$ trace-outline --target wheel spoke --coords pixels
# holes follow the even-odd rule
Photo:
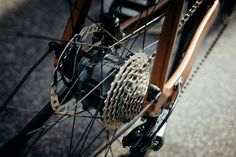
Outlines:
[[[87,15],[86,18],[91,22],[95,24],[101,29],[114,40],[119,43],[122,47],[126,49],[129,53],[134,54],[133,52],[122,43],[115,37],[110,33],[109,32],[109,31],[104,28],[96,23],[96,22],[91,16]],[[81,10],[71,2],[75,9],[77,9],[80,13],[81,11]]]
[[[57,120],[46,125],[41,126],[43,127],[38,128],[26,133],[27,135],[32,134],[39,131],[44,130],[47,128],[55,125],[58,124],[58,123],[63,121],[74,116],[76,116],[77,115],[73,115],[73,116],[61,117],[57,119]],[[76,114],[80,114],[86,111],[82,111]]]
[[[102,121],[101,121],[102,119],[103,118],[99,116],[99,118],[97,115],[96,120],[101,126],[104,126]],[[92,116],[87,116],[88,118],[92,118],[93,116],[91,112],[89,110],[88,113]],[[99,122],[99,120],[100,120],[100,121]]]
[[[134,45],[139,36],[140,34],[141,36],[141,32],[142,31],[138,32],[137,38],[136,36],[130,47],[129,46],[129,50],[130,48],[131,50]],[[143,32],[144,36],[144,38],[145,40],[145,34],[147,30],[147,21],[145,21],[144,28],[144,34]],[[139,23],[141,19],[141,15],[143,14],[140,14],[139,20],[137,22],[135,28],[134,26],[134,30],[136,30]],[[153,12],[155,9],[158,3],[156,4],[155,5],[151,11],[153,14]],[[142,49],[144,49],[144,40],[143,41],[143,45]],[[148,14],[148,10],[146,10],[146,16]],[[147,1],[146,6],[148,6],[148,2]],[[162,19],[162,16],[161,17]]]
[[[74,133],[75,124],[76,118],[74,115],[73,120],[72,128],[71,135],[70,144],[69,148],[69,152],[68,157],[70,157],[72,145],[73,141]],[[75,107],[74,114],[76,111],[77,107]]]
[[[97,117],[98,110],[97,110],[94,117],[91,119],[88,125],[85,129],[83,133],[77,143],[74,149],[75,150],[73,150],[71,155],[73,156],[76,152],[76,151],[84,137],[85,136],[87,136],[91,129],[91,127],[92,127],[95,120],[96,115]],[[85,144],[86,140],[86,138],[84,141]]]
[[[96,156],[100,154],[103,150],[107,148],[107,146],[111,145],[114,141],[124,133],[132,126],[136,123],[134,122],[137,122],[140,117],[142,117],[145,112],[157,101],[160,96],[160,92],[155,98],[154,100],[151,100],[149,104],[143,108],[141,112],[127,124],[125,124],[122,128],[118,129],[114,137],[109,139],[109,141],[105,144],[98,148],[92,155],[92,156]]]
[[[105,157],[108,155],[109,151],[111,152],[112,157],[113,157],[113,152],[111,147],[112,143],[108,143],[108,148],[107,146],[105,153]],[[107,130],[107,142],[109,142],[110,138],[111,139],[113,140],[116,134],[117,130],[115,130],[111,138],[109,136],[109,132]]]
[[[92,128],[96,118],[95,118],[97,115],[99,111],[98,109],[95,114],[95,116],[92,120],[92,123],[91,123],[86,135],[83,142],[79,152],[79,155],[77,156],[81,156],[80,155],[87,140]],[[99,108],[100,108],[100,107],[99,106]]]
[[[92,147],[91,146],[98,138],[105,130],[106,129],[104,126],[103,128],[95,137],[87,146],[84,150],[80,155],[81,156],[90,148],[88,147]]]

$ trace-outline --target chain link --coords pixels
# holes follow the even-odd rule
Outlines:
[[[192,15],[196,12],[197,8],[200,8],[198,7],[202,4],[203,0],[196,0],[196,1],[192,6],[187,12],[181,19],[179,25],[179,30],[181,30],[190,18],[191,16],[192,18]]]
[[[179,25],[178,32],[182,30],[185,25],[195,12],[196,12],[197,8],[200,8],[198,7],[202,4],[203,0],[196,0],[196,1],[192,6],[187,12],[181,19],[179,23]],[[153,51],[155,52],[149,57],[149,59],[148,63],[151,63],[156,55],[157,51]],[[155,42],[151,44],[144,48],[146,49],[152,46],[153,45],[158,44],[159,42],[159,40],[155,41]]]

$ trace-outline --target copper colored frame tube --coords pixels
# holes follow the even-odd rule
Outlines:
[[[182,79],[183,84],[185,83],[188,77],[195,59],[199,51],[201,45],[207,33],[213,24],[217,16],[219,11],[219,7],[220,3],[219,0],[215,0],[213,5],[209,8],[203,19],[197,29],[192,39],[183,59],[178,67],[174,73],[170,78],[164,85],[160,99],[154,107],[149,113],[149,115],[153,116],[157,116],[159,114],[160,108],[164,105],[170,105],[174,102],[171,101],[174,101],[174,97],[176,94],[175,86],[179,79]]]
[[[184,4],[184,0],[177,0],[179,1],[174,0],[170,0],[163,26],[161,33],[157,51],[157,55],[155,57],[152,69],[150,80],[150,84],[156,85],[158,87],[162,90],[164,86],[166,79],[167,72],[170,60],[174,47],[177,34],[178,33],[179,23],[181,16],[182,11]],[[156,105],[153,105],[148,111],[148,113],[153,111],[154,110]],[[145,101],[142,106],[146,106],[149,103]]]
[[[147,21],[151,21],[153,19],[166,12],[169,0],[162,0],[153,6],[144,11],[140,14],[125,21],[121,24],[121,26],[126,34],[132,33],[134,31],[145,24]]]
[[[170,0],[165,20],[164,21],[163,28],[161,32],[159,44],[156,57],[155,57],[151,74],[150,83],[155,85],[162,89],[164,85],[166,77],[166,75],[169,63],[174,47],[177,34],[179,26],[179,22],[181,17],[182,10],[184,5],[184,0]]]
[[[79,33],[80,29],[81,30],[87,14],[92,2],[92,0],[77,0],[75,4],[71,4],[73,5],[73,11],[72,11],[69,19],[66,26],[63,34],[61,38],[60,43],[63,46],[65,46],[70,39],[72,38],[74,34]],[[56,56],[53,60],[54,67],[57,63],[58,62],[58,58]]]
[[[61,44],[66,44],[65,41],[69,41],[73,36],[75,33],[79,33],[80,29],[81,30],[86,17],[89,9],[91,5],[92,1],[93,0],[76,0],[76,3],[71,5],[73,5],[73,10],[70,17],[68,21],[62,37],[61,40]],[[74,31],[77,30],[77,32]]]

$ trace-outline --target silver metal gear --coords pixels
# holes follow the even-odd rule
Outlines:
[[[148,67],[148,58],[146,54],[142,52],[138,52],[140,53],[136,53],[128,59],[122,67],[120,67],[119,71],[116,75],[114,80],[111,84],[109,91],[107,92],[107,96],[104,102],[103,114],[102,115],[105,126],[109,129],[113,130],[117,128],[122,123],[126,123],[133,119],[141,110],[143,101],[148,87],[149,81],[149,75],[150,75]]]

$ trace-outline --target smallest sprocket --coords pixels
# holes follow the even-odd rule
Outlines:
[[[111,86],[107,93],[107,96],[104,102],[103,115],[102,115],[105,126],[109,129],[113,130],[117,128],[122,123],[126,123],[130,121],[141,111],[142,107],[142,103],[144,99],[147,89],[149,82],[149,77],[148,58],[146,54],[142,52],[138,52],[129,58],[122,67],[120,67],[119,71],[116,75],[114,80],[111,84]]]

